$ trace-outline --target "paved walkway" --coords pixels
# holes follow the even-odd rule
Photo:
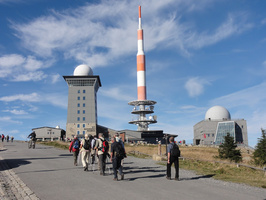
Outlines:
[[[141,159],[130,157],[126,159],[124,164],[125,180],[113,181],[113,175],[107,172],[106,176],[100,176],[98,171],[83,172],[82,166],[74,166],[72,156],[68,151],[40,145],[37,145],[36,149],[28,149],[26,143],[17,142],[11,143],[0,143],[0,161],[0,200],[33,199],[49,200],[58,199],[68,200],[79,199],[95,199],[100,200],[104,199],[129,200],[146,200],[169,199],[204,200],[208,199],[225,200],[233,200],[237,199],[248,200],[266,200],[266,189],[251,187],[246,185],[220,181],[213,179],[211,175],[207,176],[197,175],[191,171],[184,170],[180,169],[180,177],[181,181],[170,181],[165,178],[165,166],[159,165],[154,161],[150,159]],[[2,147],[8,148],[7,150]]]
[[[13,170],[9,168],[4,159],[0,156],[0,194],[1,200],[38,200],[39,198],[29,189],[13,171]],[[2,142],[1,144],[0,142],[0,152],[6,150],[3,146]]]

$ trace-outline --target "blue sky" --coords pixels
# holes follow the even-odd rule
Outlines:
[[[136,59],[137,47],[138,5],[142,5],[142,27],[144,31],[144,44],[146,60],[147,99],[157,101],[154,112],[158,117],[158,123],[150,126],[150,129],[160,129],[166,132],[179,135],[178,139],[191,142],[193,138],[193,125],[204,119],[206,111],[212,106],[219,105],[228,109],[233,119],[243,118],[247,120],[249,144],[254,147],[261,134],[260,128],[266,128],[266,37],[266,1],[251,0],[169,0],[159,1],[155,0],[137,1],[125,0],[121,1],[49,0],[0,0],[0,128],[0,133],[12,135],[17,139],[24,139],[30,133],[32,128],[47,126],[66,128],[68,87],[62,76],[72,75],[75,67],[81,64],[87,64],[92,67],[94,75],[100,75],[102,86],[98,92],[98,124],[115,129],[131,129],[136,130],[136,126],[128,124],[132,117],[131,112],[132,108],[127,102],[137,99]]]

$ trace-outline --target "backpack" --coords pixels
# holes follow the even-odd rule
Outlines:
[[[74,142],[73,147],[75,149],[79,149],[79,140],[77,138]]]
[[[114,147],[115,157],[122,159],[125,157],[125,151],[121,143],[120,142],[116,142],[115,146]]]
[[[109,149],[109,145],[108,141],[104,140],[101,139],[102,143],[102,147],[99,149],[105,154],[107,154]]]
[[[83,148],[86,150],[90,150],[91,144],[90,145],[90,140],[88,140],[84,139],[85,142],[84,143]]]
[[[180,157],[180,152],[179,148],[177,144],[173,144],[173,148],[172,148],[170,153],[172,157]]]

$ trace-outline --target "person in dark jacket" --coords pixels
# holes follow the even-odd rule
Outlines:
[[[32,139],[34,142],[36,139],[36,134],[34,130],[33,132],[28,135],[28,138]]]
[[[69,147],[69,151],[70,153],[73,152],[74,161],[74,165],[77,166],[77,160],[80,148],[80,142],[78,138],[76,137],[78,136],[74,136],[73,142],[72,140]]]
[[[124,179],[123,168],[121,164],[122,158],[123,160],[126,156],[125,150],[123,145],[120,141],[119,137],[114,137],[113,139],[113,143],[111,145],[111,161],[113,165],[113,168],[114,176],[113,180],[117,181],[118,180],[117,173],[117,169],[121,176],[121,180],[123,180]]]
[[[36,140],[36,134],[34,130],[33,132],[28,135],[28,138],[32,139],[31,140],[31,142],[30,140],[33,150],[35,148]]]
[[[167,159],[168,157],[167,164],[167,174],[166,178],[169,180],[171,180],[171,167],[172,163],[174,163],[175,169],[175,180],[178,181],[179,181],[179,160],[178,156],[174,156],[172,152],[172,150],[174,146],[174,145],[178,145],[174,143],[174,137],[170,137],[169,140],[170,144],[167,147]],[[177,147],[179,150],[178,146]]]

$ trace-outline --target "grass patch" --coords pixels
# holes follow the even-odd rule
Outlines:
[[[151,158],[151,156],[149,156],[142,154],[128,153],[127,152],[127,156],[132,156],[137,158],[148,159],[146,158]]]
[[[60,149],[67,150],[69,149],[69,143],[62,142],[56,141],[41,141],[43,142],[39,142],[37,143],[49,146],[52,146]]]
[[[235,164],[230,165],[221,163],[216,163],[204,161],[188,160],[180,160],[180,168],[190,170],[196,171],[199,174],[207,175],[212,174],[213,178],[221,180],[233,182],[238,183],[242,183],[247,184],[252,186],[265,188],[266,182],[266,178],[263,171],[255,170],[250,168],[244,167],[238,167],[237,168]]]

